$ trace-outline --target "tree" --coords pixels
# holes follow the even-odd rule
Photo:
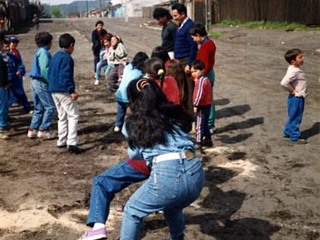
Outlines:
[[[51,15],[56,18],[61,18],[62,16],[61,11],[60,13],[60,8],[57,6],[52,6],[51,9]]]

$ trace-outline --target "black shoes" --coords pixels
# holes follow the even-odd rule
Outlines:
[[[68,147],[67,145],[67,150],[72,153],[76,154],[80,154],[81,153],[81,149],[74,145],[69,145]]]

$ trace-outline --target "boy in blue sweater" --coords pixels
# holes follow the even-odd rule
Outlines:
[[[30,138],[35,138],[37,137],[44,140],[52,139],[56,137],[54,134],[49,131],[54,117],[55,111],[55,105],[50,92],[48,90],[48,71],[50,62],[52,57],[49,51],[51,47],[53,38],[51,34],[47,32],[38,32],[35,37],[35,42],[38,47],[34,56],[32,63],[30,74],[30,83],[32,91],[32,97],[34,105],[34,110],[31,122],[28,131],[27,136]]]
[[[51,92],[58,114],[58,136],[57,147],[62,148],[67,147],[68,151],[77,154],[81,152],[77,145],[78,142],[77,129],[79,117],[79,109],[76,101],[79,95],[76,90],[74,79],[74,61],[71,55],[74,51],[75,39],[72,35],[66,33],[59,36],[59,45],[61,49],[53,57],[50,64],[48,76],[50,84],[49,85],[49,92]]]

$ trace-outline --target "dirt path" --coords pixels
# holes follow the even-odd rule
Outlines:
[[[241,240],[260,239],[290,240],[294,239],[309,240],[320,239],[320,168],[319,155],[320,139],[319,135],[320,119],[319,52],[318,54],[320,32],[291,32],[268,30],[253,30],[234,28],[214,28],[224,34],[215,40],[217,45],[216,76],[217,129],[213,139],[215,147],[207,151],[202,157],[206,173],[206,186],[197,202],[186,209],[186,240],[197,239]],[[73,155],[55,148],[55,141],[27,140],[26,133],[31,116],[23,113],[21,107],[10,108],[11,125],[11,140],[0,142],[0,240],[7,240],[67,240],[77,239],[86,228],[85,221],[87,213],[88,199],[92,177],[126,157],[126,142],[120,134],[114,134],[112,130],[116,111],[114,97],[107,94],[105,84],[93,86],[92,59],[90,48],[90,33],[93,29],[95,19],[68,21],[61,20],[41,24],[40,28],[51,32],[54,36],[53,54],[57,49],[57,37],[64,32],[69,32],[76,37],[76,48],[74,52],[76,79],[80,95],[79,102],[81,113],[79,132],[80,146],[84,152],[80,155]],[[286,50],[297,46],[305,52],[305,70],[309,83],[309,95],[306,101],[306,108],[301,130],[309,143],[304,146],[293,145],[281,139],[281,132],[286,116],[286,94],[278,84],[288,67],[282,56]],[[160,30],[145,27],[146,19],[130,19],[129,23],[121,19],[105,19],[107,29],[123,38],[131,57],[138,51],[150,52],[160,41]],[[117,239],[121,221],[122,207],[137,185],[117,195],[112,205],[110,220],[107,225],[110,239]],[[161,215],[152,215],[145,220],[142,239],[168,239],[168,229]],[[19,35],[21,51],[28,71],[35,48],[33,32]],[[30,97],[27,77],[25,87]]]

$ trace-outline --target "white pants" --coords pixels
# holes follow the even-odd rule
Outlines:
[[[67,145],[69,146],[71,145],[76,146],[78,142],[77,129],[79,117],[79,109],[77,103],[71,99],[70,93],[52,93],[52,96],[55,103],[58,114],[58,134],[59,140],[58,138],[57,146]]]

